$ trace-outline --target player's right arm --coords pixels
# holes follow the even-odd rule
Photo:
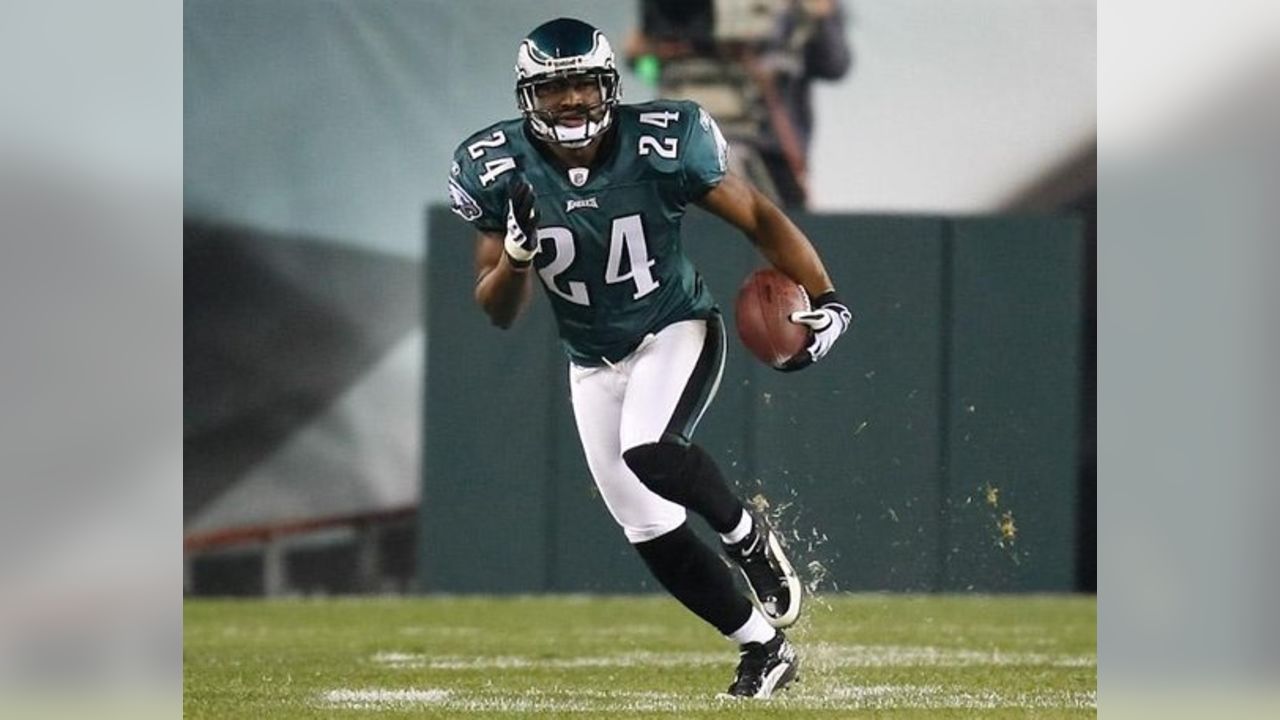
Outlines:
[[[478,232],[475,244],[475,266],[477,277],[474,294],[477,302],[489,317],[493,324],[504,329],[509,328],[529,301],[531,294],[531,265],[517,266],[505,249],[506,235],[498,233]]]
[[[505,147],[507,135],[500,129],[491,128],[473,136],[480,139],[459,146],[455,153],[448,183],[453,212],[471,224],[477,231],[474,253],[475,280],[474,297],[493,324],[505,329],[511,326],[529,301],[533,260],[540,248],[537,236],[538,217],[533,189],[517,168],[517,162]]]
[[[505,234],[482,230],[477,240],[476,251],[477,282],[475,293],[476,299],[494,324],[504,329],[509,327],[529,301],[530,276],[534,259],[541,248],[537,235],[538,213],[536,209],[534,189],[517,170],[508,183],[508,190]]]

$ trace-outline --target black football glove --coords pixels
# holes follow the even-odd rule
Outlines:
[[[812,340],[806,348],[776,369],[786,372],[799,370],[809,366],[826,355],[839,337],[846,332],[852,321],[852,313],[839,299],[833,290],[812,299],[812,310],[793,312],[790,316],[791,322],[808,326],[812,333]]]
[[[527,267],[541,249],[537,235],[538,215],[535,205],[535,194],[531,185],[522,174],[517,174],[509,183],[507,230],[504,247],[513,265],[517,267]]]

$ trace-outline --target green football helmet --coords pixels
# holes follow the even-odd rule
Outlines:
[[[602,32],[587,23],[571,18],[559,18],[540,25],[523,40],[518,49],[515,69],[517,102],[535,136],[547,142],[570,147],[583,147],[605,132],[613,122],[614,110],[621,97],[620,81],[614,54],[608,41]],[[542,84],[578,79],[584,76],[598,84],[601,102],[571,113],[575,115],[586,114],[585,122],[578,125],[561,123],[563,112],[538,107],[536,88]]]

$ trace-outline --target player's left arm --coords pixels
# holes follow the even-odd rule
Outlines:
[[[750,183],[734,173],[728,172],[720,183],[706,193],[698,202],[700,206],[725,220],[746,234],[761,253],[772,265],[805,288],[811,297],[817,297],[834,290],[834,286],[817,252],[804,234],[781,210]]]
[[[791,321],[807,325],[813,330],[814,339],[805,351],[791,361],[785,369],[799,369],[823,357],[839,337],[847,330],[852,319],[850,311],[839,298],[818,253],[803,232],[771,201],[762,194],[750,183],[730,171],[722,180],[699,199],[698,204],[741,230],[773,266],[802,286],[811,298],[812,311],[793,313]]]

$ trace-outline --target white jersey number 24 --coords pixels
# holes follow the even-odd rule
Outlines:
[[[656,261],[649,258],[643,224],[639,213],[613,219],[611,224],[610,245],[605,270],[605,282],[609,284],[632,282],[635,288],[631,298],[638,301],[659,287],[659,281],[653,277],[651,270]],[[577,254],[572,232],[566,227],[552,226],[538,229],[540,241],[554,243],[555,256],[552,262],[537,271],[549,291],[570,302],[588,307],[591,303],[586,284],[580,281],[568,281],[563,289],[557,282],[557,277],[571,266]],[[622,269],[624,253],[629,267],[625,273]]]

